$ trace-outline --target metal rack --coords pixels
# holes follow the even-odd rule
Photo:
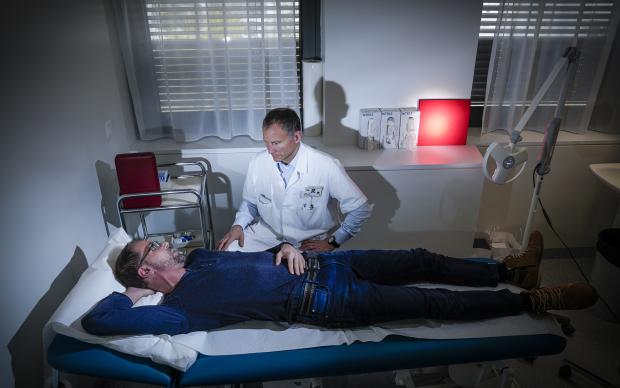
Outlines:
[[[158,164],[158,168],[183,167],[198,167],[199,171],[188,171],[176,176],[171,176],[171,181],[198,180],[198,185],[191,188],[183,188],[126,194],[119,194],[117,200],[117,208],[122,227],[127,230],[125,215],[138,213],[140,220],[140,224],[142,228],[143,236],[146,239],[157,236],[166,236],[173,235],[176,231],[161,233],[152,233],[148,231],[145,214],[151,212],[184,209],[197,209],[199,214],[203,247],[214,250],[213,225],[211,207],[208,195],[207,178],[207,171],[203,162],[197,162],[182,162]],[[155,207],[132,208],[128,209],[123,207],[123,199],[135,198],[151,197],[154,196],[162,196],[162,205]]]

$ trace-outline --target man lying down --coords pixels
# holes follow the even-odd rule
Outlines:
[[[138,239],[130,242],[119,255],[115,267],[115,275],[127,288],[124,293],[113,293],[102,300],[81,319],[84,329],[94,335],[177,334],[213,329],[247,320],[283,321],[296,322],[332,328],[356,327],[397,320],[421,318],[457,320],[473,320],[518,314],[525,311],[541,313],[552,309],[585,309],[597,302],[597,292],[587,283],[575,283],[553,287],[536,288],[543,242],[540,232],[533,232],[527,248],[522,254],[506,258],[503,263],[486,263],[443,256],[422,249],[398,250],[337,251],[313,256],[302,254],[289,244],[282,244],[270,252],[224,252],[196,249],[186,257],[167,245]],[[505,289],[497,291],[482,290],[454,291],[439,288],[431,289],[403,285],[421,281],[470,286],[495,286],[500,282],[512,283],[528,290],[517,294]],[[161,291],[165,296],[160,305],[132,307],[140,298]]]

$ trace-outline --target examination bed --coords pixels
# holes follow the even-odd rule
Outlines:
[[[130,238],[119,228],[113,235],[102,253],[82,276],[74,288],[45,327],[44,336],[48,364],[57,371],[173,387],[250,382],[362,373],[538,356],[558,353],[564,350],[566,342],[554,320],[548,316],[534,317],[524,314],[517,316],[473,322],[412,321],[391,323],[377,327],[341,331],[320,329],[307,326],[250,322],[219,330],[174,336],[96,337],[80,332],[79,319],[84,312],[84,304],[92,306],[94,301],[108,293],[102,273],[108,278],[112,275],[110,265],[118,251]]]
[[[192,366],[185,373],[153,362],[145,358],[132,356],[109,349],[103,346],[90,344],[62,335],[56,335],[48,351],[48,363],[56,369],[70,373],[169,386],[190,386],[249,382],[362,373],[498,360],[523,357],[532,357],[562,352],[565,346],[565,340],[562,336],[550,334],[441,340],[408,338],[400,336],[390,336],[380,342],[357,342],[353,344],[274,352],[219,356],[200,355]]]

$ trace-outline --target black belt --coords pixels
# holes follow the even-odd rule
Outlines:
[[[320,268],[318,256],[316,253],[304,253],[303,255],[306,260],[305,263],[306,277],[304,281],[302,295],[301,303],[298,314],[302,316],[309,316],[314,312],[312,309],[312,304],[315,290],[318,286],[316,279],[317,279]]]

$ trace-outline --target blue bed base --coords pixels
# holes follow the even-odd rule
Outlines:
[[[72,338],[57,334],[49,348],[47,355],[48,363],[57,371],[173,387],[224,384],[354,374],[445,365],[542,356],[562,352],[566,345],[565,337],[549,334],[439,340],[419,339],[397,336],[390,336],[380,342],[357,342],[353,344],[294,350],[236,355],[214,356],[199,355],[195,363],[185,372],[155,363],[148,359],[124,354],[99,345],[89,344]]]

